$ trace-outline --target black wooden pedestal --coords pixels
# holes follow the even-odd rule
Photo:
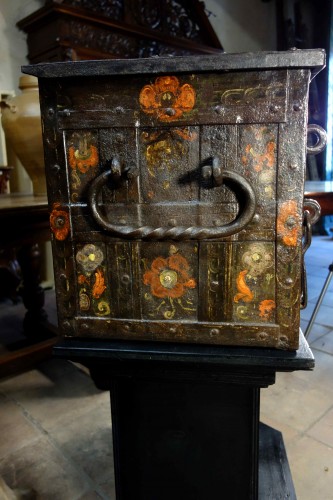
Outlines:
[[[274,383],[276,371],[310,370],[314,365],[313,355],[302,335],[300,348],[296,353],[268,349],[152,343],[141,343],[76,340],[63,340],[55,349],[55,355],[78,361],[87,365],[97,386],[111,391],[111,399],[117,500],[247,500],[259,498],[261,500],[296,499],[281,434],[267,426],[259,425],[260,389]]]

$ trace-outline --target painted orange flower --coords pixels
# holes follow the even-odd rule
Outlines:
[[[245,279],[246,275],[248,272],[248,270],[244,270],[239,273],[239,274],[236,280],[236,284],[238,292],[234,297],[234,302],[238,303],[241,300],[248,303],[249,302],[253,301],[254,296],[252,291],[250,289],[246,283]]]
[[[104,277],[102,270],[98,269],[95,273],[95,282],[93,286],[92,292],[92,296],[96,299],[99,299],[106,289]]]
[[[260,311],[259,315],[262,319],[267,320],[271,317],[273,312],[276,307],[275,301],[270,299],[266,299],[266,300],[261,301],[259,305],[259,311]]]
[[[69,164],[73,170],[78,169],[81,173],[85,174],[89,169],[89,168],[97,166],[98,162],[98,151],[96,146],[90,145],[86,150],[85,154],[80,153],[79,151],[72,146],[70,147],[68,152],[69,154]]]
[[[277,223],[277,233],[280,238],[282,238],[283,243],[288,246],[296,246],[301,226],[301,220],[300,216],[297,211],[297,204],[295,200],[288,200],[281,205],[278,216]]]
[[[68,211],[61,207],[60,203],[54,203],[52,211],[50,215],[50,224],[51,230],[57,240],[62,241],[66,239],[68,235],[70,229],[69,220],[69,216]]]
[[[178,79],[174,76],[163,76],[157,78],[154,84],[144,86],[140,93],[139,99],[142,109],[145,113],[154,115],[160,120],[166,122],[171,122],[181,117],[184,112],[188,112],[192,110],[195,104],[195,91],[190,84],[185,84],[181,86]]]
[[[184,294],[188,288],[192,289],[196,287],[196,282],[189,274],[189,264],[185,258],[178,254],[174,254],[167,258],[158,257],[151,263],[151,269],[145,272],[143,278],[144,285],[150,285],[152,295],[160,298],[164,298],[168,297],[173,298],[178,298],[184,295]]]

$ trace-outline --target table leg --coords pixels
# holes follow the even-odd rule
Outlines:
[[[0,248],[0,298],[10,298],[15,304],[18,300],[17,289],[20,283],[21,279],[21,274],[20,267],[16,258],[16,254],[14,248],[7,247],[5,248]]]
[[[40,276],[41,266],[41,254],[39,246],[36,242],[35,244],[25,245],[19,250],[17,258],[21,268],[22,280],[22,286],[20,292],[25,306],[27,310],[24,320],[24,330],[26,335],[30,337],[40,336],[40,323],[46,321],[47,315],[44,309],[44,289],[40,286],[41,280]]]

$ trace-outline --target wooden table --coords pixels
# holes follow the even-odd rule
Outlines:
[[[1,226],[0,239],[0,250],[3,255],[9,255],[14,248],[21,269],[22,283],[20,294],[27,310],[24,320],[24,330],[31,343],[21,350],[8,353],[0,358],[0,376],[8,375],[16,371],[28,368],[37,361],[50,356],[56,337],[50,338],[50,331],[55,334],[55,328],[48,323],[46,313],[44,309],[44,291],[40,284],[40,277],[41,255],[38,244],[50,240],[48,203],[46,196],[37,196],[20,194],[0,195],[0,222]]]
[[[46,241],[50,239],[48,218],[49,218],[47,196],[35,196],[31,194],[11,193],[13,194],[5,194],[0,196],[0,222],[4,225],[0,235],[0,242],[2,246],[5,243],[10,244],[18,242],[22,244],[22,239],[31,241],[35,241],[38,234],[38,241]]]

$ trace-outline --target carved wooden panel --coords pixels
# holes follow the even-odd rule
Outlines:
[[[189,55],[195,53],[207,53],[222,52],[222,47],[209,22],[202,3],[197,0],[138,0],[102,0],[97,2],[92,0],[48,0],[43,7],[17,23],[18,27],[27,33],[28,59],[33,63],[44,61],[148,57],[160,55]]]

